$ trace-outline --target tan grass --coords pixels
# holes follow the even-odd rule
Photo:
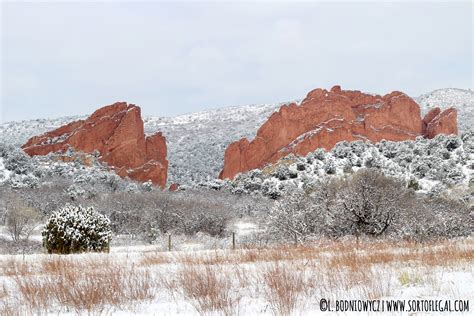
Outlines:
[[[209,314],[213,312],[217,312],[224,315],[233,315],[237,314],[237,308],[241,298],[238,291],[234,291],[231,279],[216,268],[208,265],[200,269],[194,266],[187,265],[178,274],[178,281],[181,289],[183,290],[184,296],[192,301],[195,308],[201,314]]]
[[[245,248],[232,251],[218,250],[198,252],[147,252],[125,259],[113,254],[90,254],[62,256],[37,256],[34,261],[28,258],[10,257],[0,261],[0,273],[4,283],[0,283],[0,314],[42,314],[62,312],[91,313],[112,313],[116,309],[129,309],[140,302],[153,299],[160,290],[176,303],[181,299],[188,300],[201,315],[214,313],[228,315],[238,314],[241,297],[264,297],[274,314],[287,315],[295,311],[295,306],[304,311],[303,302],[315,302],[318,297],[339,298],[350,292],[358,298],[375,299],[391,296],[393,285],[411,286],[430,285],[440,288],[437,271],[448,270],[457,265],[472,264],[474,256],[474,241],[469,239],[457,241],[443,241],[427,243],[347,240],[343,241],[323,240],[305,245],[283,245],[265,248]],[[151,269],[159,269],[160,273],[150,273]],[[20,294],[11,297],[11,292]]]
[[[276,315],[290,315],[297,305],[297,303],[305,288],[304,283],[304,279],[301,271],[296,271],[285,265],[276,263],[263,272],[263,281],[266,286],[265,288],[264,295],[270,306],[272,311]]]
[[[139,262],[140,266],[149,266],[166,264],[171,263],[173,262],[173,258],[169,256],[162,253],[156,252],[154,253],[147,253],[142,256]]]
[[[0,315],[4,315],[13,316],[22,315],[22,314],[19,309],[19,307],[13,303],[12,303],[9,301],[0,301]]]
[[[82,262],[59,257],[55,257],[46,262],[42,262],[45,274],[38,276],[17,274],[12,277],[18,289],[24,304],[32,311],[42,311],[47,312],[49,307],[55,304],[72,309],[79,313],[84,310],[90,312],[94,311],[102,312],[106,306],[113,306],[122,307],[129,303],[153,298],[154,281],[150,277],[149,271],[110,263],[106,265],[92,264],[90,268],[85,268],[89,262],[87,260]]]
[[[33,272],[31,265],[30,265],[25,262],[21,260],[16,259],[15,257],[12,257],[5,260],[0,263],[0,275],[7,276],[22,275],[24,276],[32,274]]]
[[[157,276],[157,281],[166,292],[167,293],[169,297],[176,301],[178,297],[180,294],[180,284],[176,275],[176,273],[163,273]]]

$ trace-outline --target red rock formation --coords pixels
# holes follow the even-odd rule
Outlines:
[[[174,192],[178,190],[179,188],[179,184],[177,183],[172,183],[169,187],[169,191],[172,192]]]
[[[428,112],[423,119],[424,127],[425,131],[426,130],[426,126],[437,116],[441,113],[441,111],[439,107],[435,107]]]
[[[335,86],[329,91],[322,89],[316,89],[310,92],[299,106],[294,103],[282,106],[278,112],[273,113],[271,117],[260,127],[254,140],[250,142],[245,138],[230,144],[226,150],[224,160],[224,167],[219,176],[221,179],[234,178],[237,173],[257,168],[261,168],[268,163],[272,163],[289,154],[305,155],[318,148],[329,150],[342,140],[353,141],[360,140],[378,142],[382,140],[401,141],[415,138],[421,135],[428,137],[432,137],[440,133],[451,134],[457,134],[456,109],[449,109],[441,113],[432,110],[422,121],[419,105],[412,99],[403,93],[396,91],[384,96],[366,94],[359,91],[341,90],[340,86]]]
[[[32,137],[22,148],[30,156],[47,154],[51,152],[64,152],[72,146],[75,150],[90,153],[97,150],[100,154],[99,160],[105,162],[109,165],[115,167],[116,173],[123,177],[127,176],[135,180],[145,182],[150,180],[155,184],[164,188],[166,184],[168,164],[167,158],[166,139],[159,133],[145,137],[143,122],[141,118],[140,108],[134,105],[123,102],[118,102],[95,111],[89,118],[71,123],[39,136]]]
[[[453,108],[450,108],[442,112],[441,112],[439,108],[435,108],[426,115],[424,120],[425,126],[425,131],[424,135],[428,138],[433,138],[439,134],[458,134],[457,121],[457,110]],[[427,116],[431,114],[430,118]]]

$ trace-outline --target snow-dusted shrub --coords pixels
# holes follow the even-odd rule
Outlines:
[[[300,179],[302,183],[302,184],[301,188],[305,191],[311,191],[315,189],[319,184],[319,181],[313,177],[308,176],[307,174],[303,174]]]
[[[313,152],[313,157],[318,160],[323,161],[326,159],[326,151],[320,147]]]
[[[379,147],[379,152],[381,152],[385,157],[390,159],[396,157],[399,150],[400,145],[394,142],[388,142],[384,140],[383,140],[377,144],[378,149]]]
[[[100,176],[102,176],[102,180],[105,185],[113,192],[117,191],[120,187],[122,180],[117,174],[113,173],[104,173]]]
[[[137,184],[138,183],[134,183],[132,182],[128,184],[126,188],[126,192],[135,193],[139,192],[139,188]]]
[[[350,145],[353,154],[359,157],[361,157],[365,152],[367,148],[367,144],[360,140],[359,141],[351,142]]]
[[[231,189],[231,193],[237,195],[239,195],[244,194],[249,192],[247,191],[246,191],[244,187],[240,186],[236,186]]]
[[[333,155],[338,158],[345,158],[349,157],[352,153],[352,149],[349,142],[345,141],[344,141],[337,143],[335,147],[332,150]]]
[[[293,169],[294,168],[289,168],[289,175],[290,179],[294,179],[298,177],[298,173],[297,170]]]
[[[10,186],[15,189],[26,188],[37,188],[39,185],[39,181],[37,177],[30,173],[26,174],[14,174],[14,175],[10,177],[9,182]]]
[[[405,183],[392,177],[387,177],[379,169],[362,169],[345,178],[326,177],[323,181],[308,186],[305,191],[296,189],[285,190],[286,194],[279,199],[268,213],[267,218],[268,231],[275,238],[301,241],[309,238],[323,236],[331,237],[356,236],[387,237],[399,239],[410,239],[422,241],[467,236],[472,234],[474,224],[472,213],[466,203],[455,201],[451,197],[433,198],[423,195],[415,194],[413,190],[420,187],[415,177],[410,181],[408,190]]]
[[[363,162],[363,166],[367,168],[380,168],[381,164],[380,157],[377,151],[373,148],[372,149],[372,150],[368,152],[364,158]]]
[[[70,204],[66,204],[63,208],[51,215],[45,226],[42,233],[43,239],[43,244],[49,253],[56,253],[65,254],[89,251],[108,251],[111,237],[110,221],[106,216],[99,213],[91,207],[74,206]]]
[[[451,152],[458,148],[462,146],[462,140],[455,136],[446,136],[446,138],[444,142],[445,146],[446,149]]]
[[[266,195],[272,199],[276,199],[282,195],[282,192],[280,186],[279,188],[279,183],[272,178],[273,179],[267,179],[263,181],[262,186],[262,194]]]
[[[276,168],[276,169],[273,174],[274,177],[279,179],[280,180],[285,180],[289,178],[290,176],[290,171],[287,165],[281,164]]]
[[[407,184],[407,188],[412,189],[415,191],[419,190],[420,188],[419,182],[418,182],[416,178],[413,177],[409,179]]]
[[[246,179],[248,180],[243,182],[244,190],[247,192],[255,191],[259,191],[261,188],[262,184],[262,180],[259,178],[255,178],[251,179]]]
[[[463,175],[463,170],[458,166],[454,164],[450,164],[450,168],[447,170],[447,174],[444,182],[449,185],[453,185],[458,183],[462,181],[465,177],[464,173]]]
[[[343,162],[343,172],[346,173],[351,173],[352,171],[352,164],[350,160],[348,159]]]
[[[451,155],[449,151],[445,148],[439,151],[439,155],[442,159],[446,160],[450,159]]]
[[[312,164],[314,162],[315,158],[315,154],[313,152],[309,152],[311,153],[308,153],[306,157],[306,161],[308,164]]]
[[[6,153],[7,156],[4,162],[5,168],[17,174],[27,174],[33,172],[33,167],[31,163],[30,159],[21,149],[17,148],[12,148],[11,152]]]
[[[299,241],[303,241],[310,236],[316,233],[315,225],[319,225],[319,221],[314,217],[320,216],[320,212],[317,212],[315,203],[308,194],[301,190],[297,190],[276,202],[274,206],[268,213],[269,227],[269,232],[276,237],[280,237],[291,240]]]
[[[466,152],[470,153],[474,153],[474,130],[469,130],[471,131],[466,132],[461,135],[461,139],[463,142],[463,147]]]
[[[153,190],[153,182],[152,184],[151,180],[147,180],[149,181],[142,183],[142,188],[145,192],[149,192]]]
[[[298,160],[294,163],[296,171],[302,171],[306,170],[307,166],[307,160],[304,158],[298,156],[297,159]]]
[[[335,235],[340,235],[349,234],[359,236],[359,235],[378,236],[383,234],[390,229],[393,222],[397,221],[400,214],[404,212],[407,208],[406,202],[410,199],[410,192],[406,190],[401,182],[393,178],[384,176],[383,173],[376,169],[362,169],[348,179],[341,180],[341,184],[335,194],[336,198],[331,214],[337,221],[334,227]]]
[[[86,190],[81,186],[76,184],[74,184],[70,186],[66,189],[67,196],[68,195],[71,200],[76,200],[80,197],[84,196],[86,194]]]
[[[205,181],[203,181],[198,183],[197,186],[200,187],[211,189],[217,191],[221,190],[224,188],[228,188],[226,189],[231,190],[232,188],[231,184],[230,186],[228,180],[214,179],[209,179]],[[239,177],[240,173],[236,176]]]
[[[335,160],[331,157],[329,157],[326,161],[323,168],[325,172],[325,173],[331,175],[336,173],[336,167]]]

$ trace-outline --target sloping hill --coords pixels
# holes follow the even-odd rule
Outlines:
[[[273,104],[271,105],[251,105],[230,107],[181,115],[174,117],[144,117],[144,123],[145,133],[149,135],[161,130],[167,141],[169,168],[169,183],[183,183],[198,182],[209,177],[215,178],[223,166],[223,153],[228,144],[241,137],[253,137],[259,126],[274,112],[283,104]],[[54,119],[40,119],[15,122],[8,122],[0,124],[0,138],[2,142],[19,146],[25,143],[30,137],[44,133],[76,120],[87,118],[82,116],[74,116]]]
[[[144,117],[145,133],[150,134],[161,130],[167,139],[169,167],[168,183],[177,182],[183,184],[187,184],[208,178],[216,178],[223,165],[223,158],[225,149],[230,143],[243,137],[251,139],[255,136],[257,130],[272,113],[280,108],[282,104],[236,106],[181,115],[173,117]],[[424,114],[431,108],[437,106],[444,108],[454,105],[458,110],[458,121],[461,133],[474,124],[474,92],[470,90],[454,89],[439,89],[414,99],[422,106]],[[59,127],[72,121],[85,118],[81,116],[74,116],[52,119],[40,119],[17,122],[8,122],[0,124],[0,141],[20,145],[24,143],[31,137]]]
[[[442,110],[450,107],[455,107],[458,111],[458,123],[459,131],[462,132],[467,130],[474,125],[474,91],[454,88],[446,88],[444,89],[438,89],[426,94],[424,94],[416,98],[415,101],[421,106],[423,114],[424,114],[434,107],[440,107]]]
[[[152,133],[157,130],[161,130],[167,139],[169,168],[169,184],[174,182],[181,183],[197,182],[209,178],[216,178],[223,165],[223,154],[228,144],[242,137],[253,137],[257,130],[270,115],[282,105],[280,103],[275,105],[254,105],[225,108],[171,117],[155,117],[145,118],[145,133]]]

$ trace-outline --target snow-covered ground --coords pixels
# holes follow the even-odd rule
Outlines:
[[[321,314],[320,299],[329,299],[334,310],[337,300],[450,300],[469,300],[471,312],[474,298],[474,271],[473,261],[474,243],[471,238],[430,244],[397,243],[368,241],[322,241],[302,247],[282,246],[275,248],[161,252],[159,246],[123,247],[112,248],[109,254],[0,256],[0,314],[18,314],[47,313],[70,315],[90,313],[154,315],[196,315],[203,314],[222,315],[269,315],[289,312],[295,315],[308,315]],[[428,314],[421,311],[413,314]]]
[[[0,184],[1,184],[7,180],[9,179],[11,173],[12,172],[7,169],[6,169],[4,165],[3,159],[4,158],[0,157]]]

